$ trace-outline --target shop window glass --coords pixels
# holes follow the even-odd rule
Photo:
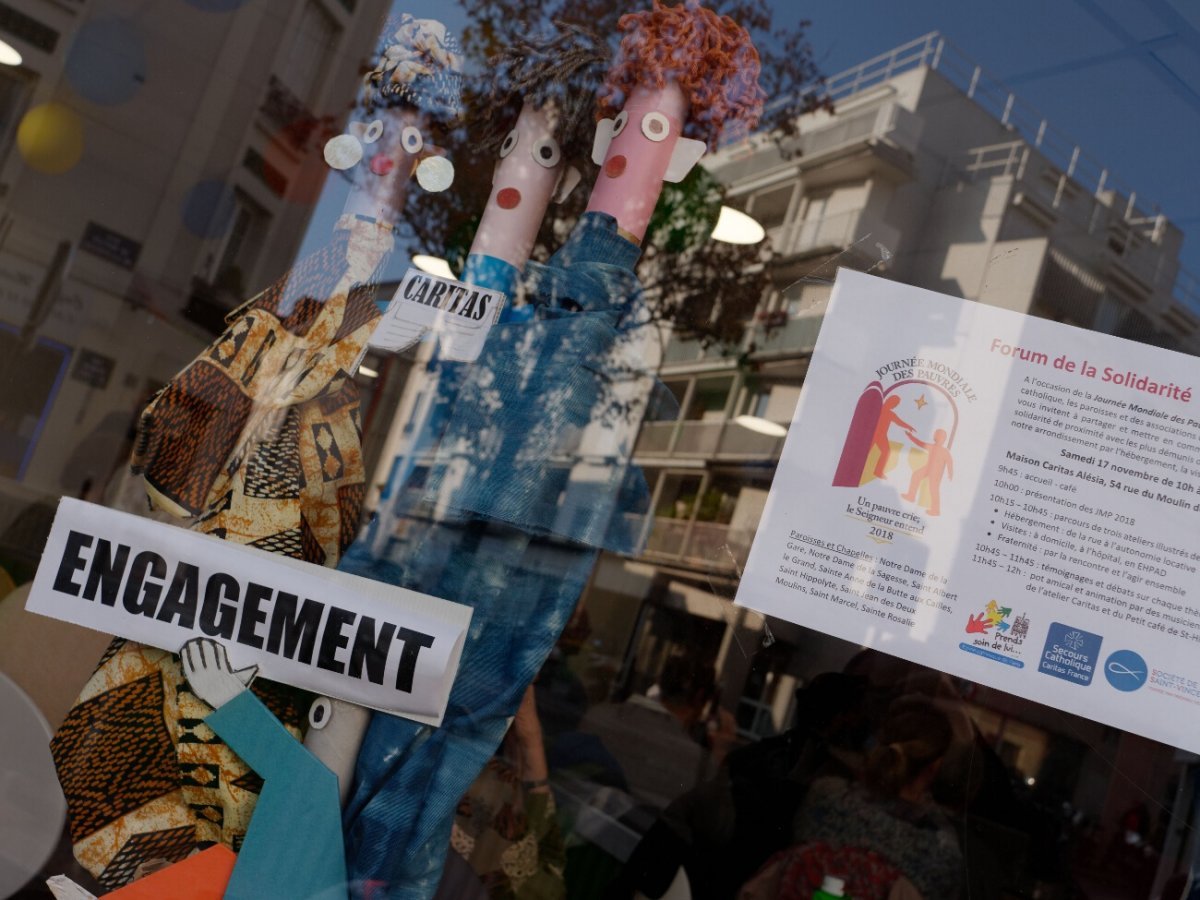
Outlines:
[[[0,2],[0,36],[23,60],[0,66],[0,702],[0,783],[18,785],[19,823],[0,806],[0,837],[17,869],[0,864],[0,896],[47,897],[46,878],[65,874],[97,896],[189,864],[211,846],[268,879],[242,896],[368,893],[446,898],[809,900],[829,875],[843,879],[845,900],[1198,900],[1200,763],[1195,753],[1150,739],[1156,722],[1123,729],[1069,712],[1082,696],[1106,717],[1140,653],[1157,679],[1135,701],[1175,692],[1184,724],[1200,699],[1191,658],[1145,651],[1157,628],[1114,618],[1102,646],[1130,665],[1063,688],[1063,709],[964,678],[949,658],[925,667],[890,654],[891,604],[916,571],[881,580],[835,544],[811,556],[789,535],[754,560],[797,597],[794,622],[735,605],[766,510],[808,515],[815,498],[791,487],[781,448],[836,478],[817,437],[792,423],[842,269],[1147,344],[1173,367],[1200,353],[1200,268],[1195,242],[1196,18],[1181,0],[1008,6],[975,0],[917,17],[942,31],[916,36],[910,4],[815,6],[805,26],[782,0],[687,3],[473,0],[454,3],[205,0],[159,3]],[[202,532],[221,572],[254,588],[205,591],[141,555],[134,590],[50,558],[50,533],[65,497],[114,517],[79,559],[119,569],[127,534],[150,528],[165,555]],[[215,694],[175,641],[151,646],[37,615],[24,607],[40,562],[44,581],[79,586],[74,607],[199,631],[229,656],[223,674],[261,664],[252,699],[227,677]],[[914,390],[881,433],[870,390],[838,407],[892,469],[871,485],[851,470],[845,497],[898,498],[928,458],[917,452],[944,394]],[[1038,569],[1007,559],[983,596],[954,599],[952,655],[979,636],[984,603],[1030,650],[1021,669],[992,646],[972,661],[1049,682],[1035,661],[1048,624],[1023,615]],[[877,605],[867,648],[819,631],[822,603]],[[219,727],[249,706],[284,752],[243,760]],[[1180,472],[1200,471],[1188,406],[1181,419],[1130,438],[1169,449]],[[253,654],[302,659],[311,628],[324,705]],[[660,79],[653,55],[710,26],[727,30],[678,73]],[[421,666],[462,651],[443,717]],[[420,644],[439,601],[471,608],[470,625]],[[304,572],[311,597],[255,594],[281,569]],[[957,340],[937,320],[910,355],[934,360]],[[1200,613],[1158,603],[1145,621],[1185,630]],[[373,707],[339,699],[349,683],[397,688]],[[980,542],[1029,525],[995,505]],[[345,863],[336,884],[291,884],[299,871]],[[957,444],[947,499],[977,477]],[[1107,487],[1081,477],[1071,500],[1101,508]],[[1155,553],[1129,524],[1128,573]],[[993,435],[963,391],[963,434]],[[903,515],[866,549],[885,553],[914,519]],[[1043,434],[1038,445],[1054,466],[1084,466]],[[3,749],[15,733],[33,762],[18,772]],[[1118,578],[1085,596],[1096,604],[1127,596]],[[753,220],[716,233],[725,206]],[[688,22],[625,34],[652,15]],[[321,760],[307,779],[278,764]],[[414,718],[392,713],[415,697],[428,706]],[[1121,373],[1128,343],[1103,362]],[[883,389],[899,369],[869,370]],[[835,592],[844,568],[856,591]]]
[[[0,392],[0,436],[0,475],[18,480],[23,478],[45,427],[57,392],[63,381],[71,355],[70,348],[46,339],[23,340],[16,328],[0,325],[0,381],[7,384],[21,383],[21,389]]]
[[[321,0],[305,0],[299,23],[293,35],[291,44],[285,55],[280,76],[283,82],[301,102],[311,104],[315,99],[319,89],[321,77],[330,53],[337,44],[339,29],[333,17],[324,9]]]

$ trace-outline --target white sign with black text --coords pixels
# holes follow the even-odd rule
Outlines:
[[[210,637],[224,644],[235,669],[257,664],[263,677],[425,723],[440,724],[457,669],[472,612],[469,607],[68,498],[62,499],[27,602],[29,611],[175,652],[191,637]]]
[[[376,350],[397,351],[407,348],[431,333],[437,336],[442,358],[470,363],[478,358],[491,327],[497,321],[507,297],[501,292],[429,274],[414,268],[409,268],[370,340],[370,346]]]

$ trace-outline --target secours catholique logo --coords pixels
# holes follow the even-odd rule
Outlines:
[[[896,518],[919,524],[919,518],[910,511],[914,505],[928,516],[940,516],[943,497],[954,477],[954,442],[959,426],[960,403],[973,403],[977,397],[972,387],[960,373],[944,363],[918,356],[891,361],[875,371],[877,379],[866,386],[856,404],[832,486],[872,490],[880,494],[885,487],[905,510],[894,510]],[[859,506],[866,498],[860,494]]]

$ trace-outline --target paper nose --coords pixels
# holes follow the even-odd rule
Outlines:
[[[604,171],[607,176],[611,178],[616,178],[622,175],[626,169],[627,161],[625,155],[616,155],[609,159],[604,166]]]

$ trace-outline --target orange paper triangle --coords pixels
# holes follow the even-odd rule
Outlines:
[[[103,896],[105,900],[162,900],[169,897],[173,900],[221,900],[235,864],[236,856],[231,849],[223,845],[214,845],[181,861]]]

